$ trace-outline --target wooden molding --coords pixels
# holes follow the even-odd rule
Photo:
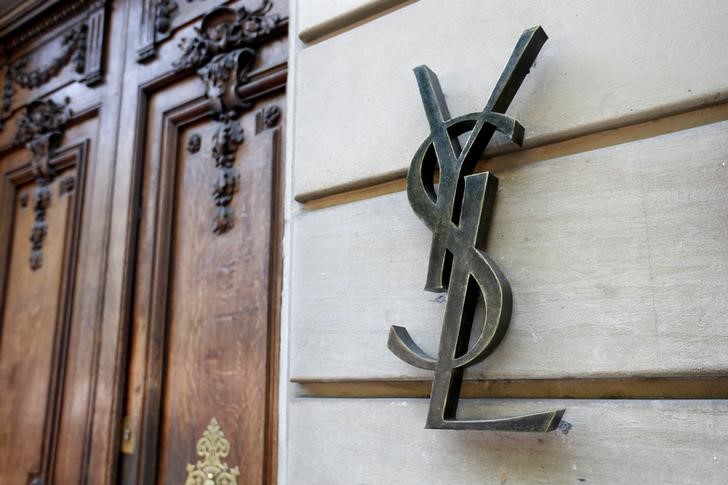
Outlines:
[[[69,198],[68,217],[63,238],[63,257],[59,291],[57,295],[59,301],[53,340],[53,348],[50,367],[50,378],[43,420],[44,437],[42,444],[40,469],[27,471],[47,484],[53,475],[60,416],[63,397],[61,391],[68,358],[68,343],[70,331],[76,268],[77,264],[80,233],[81,214],[83,203],[83,187],[85,183],[85,170],[88,163],[89,141],[85,140],[55,151],[48,163],[57,174],[70,169],[76,169],[73,185],[78,188],[67,191],[64,196]],[[5,242],[1,248],[5,254],[0,255],[2,260],[9,261],[10,244],[8,236],[12,235],[14,222],[12,217],[14,201],[17,197],[19,187],[32,182],[37,178],[32,162],[6,174],[3,190],[5,196],[2,200],[4,207],[0,207],[0,214],[12,214],[0,229],[0,235]],[[0,316],[3,311],[8,277],[7,270],[3,269],[0,273]],[[40,299],[53,295],[38,295]]]
[[[102,79],[105,31],[106,25],[106,2],[98,0],[76,0],[46,11],[46,15],[30,19],[21,24],[22,30],[17,32],[13,30],[0,38],[4,42],[3,53],[3,94],[0,109],[0,130],[15,108],[15,95],[18,90],[29,90],[35,98],[42,93],[38,90],[55,88],[60,83],[79,81],[91,86],[99,83]],[[45,49],[42,61],[32,60],[32,54],[39,49]],[[72,75],[63,69],[69,65],[73,66]],[[54,43],[53,48],[48,48],[49,43]]]

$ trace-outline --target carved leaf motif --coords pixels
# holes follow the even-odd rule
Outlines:
[[[213,157],[218,167],[229,167],[234,163],[235,153],[240,145],[244,140],[244,131],[236,119],[235,113],[229,113],[221,116],[221,125],[213,136]]]
[[[280,118],[281,114],[280,108],[274,105],[266,108],[265,107],[262,114],[263,118],[263,123],[266,128],[271,128],[275,126],[278,122]]]
[[[194,133],[188,138],[187,149],[189,153],[196,153],[200,150],[201,146],[201,137],[198,133]]]
[[[17,143],[27,143],[41,135],[60,131],[61,127],[67,122],[72,113],[68,107],[70,99],[65,97],[64,104],[59,104],[51,100],[39,100],[31,102],[20,119],[18,125],[18,129],[14,141]]]
[[[25,70],[29,63],[29,58],[23,58],[8,67],[6,72],[1,110],[4,115],[10,110],[13,96],[15,94],[14,83],[25,89],[34,89],[41,86],[57,75],[63,67],[72,62],[76,72],[81,73],[85,72],[86,62],[87,30],[87,25],[82,23],[65,34],[62,40],[62,51],[46,66],[30,70]]]
[[[183,50],[183,54],[176,64],[177,69],[192,68],[197,68],[208,62],[216,55],[245,47],[251,47],[273,33],[279,21],[279,17],[275,15],[265,15],[271,10],[273,3],[269,0],[264,0],[260,8],[249,12],[244,6],[237,10],[225,7],[217,8],[205,16],[200,27],[195,29],[197,36],[188,42],[184,39],[180,46]]]
[[[255,50],[248,48],[241,48],[228,53],[217,55],[209,62],[198,70],[198,74],[206,84],[206,94],[210,101],[214,112],[221,113],[227,110],[241,110],[249,105],[239,98],[236,90],[238,85],[249,82],[247,76],[255,60]]]
[[[168,33],[172,26],[171,19],[172,16],[178,8],[177,3],[172,0],[158,0],[156,4],[155,21],[155,27],[158,33]]]
[[[234,165],[236,152],[239,146],[244,140],[244,131],[236,120],[235,112],[220,116],[221,124],[213,137],[213,148],[212,153],[218,170],[216,179],[213,185],[213,198],[216,207],[213,223],[213,231],[217,234],[223,233],[233,227],[233,213],[230,205],[238,187],[239,174]]]
[[[71,65],[74,71],[80,75],[76,80],[91,86],[102,80],[102,64],[106,39],[104,32],[106,25],[104,19],[111,2],[107,0],[65,0],[61,1],[45,2],[55,4],[41,15],[36,15],[23,22],[26,28],[14,30],[3,38],[3,51],[6,55],[4,70],[4,83],[2,101],[0,108],[0,131],[9,116],[12,105],[12,99],[18,87],[33,89],[39,87],[61,73],[66,66]],[[14,54],[24,50],[26,45],[35,44],[30,53],[26,52],[19,59]],[[36,40],[50,33],[54,38],[36,44]],[[49,56],[33,54],[39,45]],[[43,64],[36,66],[32,60],[43,57]],[[90,33],[100,42],[90,42]]]
[[[233,213],[231,204],[238,187],[239,174],[234,166],[236,150],[243,141],[243,130],[235,120],[242,111],[250,107],[251,103],[240,96],[240,88],[249,81],[248,75],[257,58],[256,47],[275,33],[279,23],[278,15],[268,15],[273,5],[271,0],[264,0],[259,8],[251,11],[243,7],[236,10],[228,7],[218,7],[203,17],[200,27],[195,28],[196,36],[189,42],[184,39],[180,45],[183,53],[175,64],[177,69],[195,69],[206,85],[206,92],[214,115],[221,123],[213,138],[212,154],[218,171],[213,187],[213,198],[215,205],[212,230],[219,235],[233,227]]]
[[[63,49],[60,54],[51,61],[47,66],[29,71],[22,70],[28,65],[29,61],[26,57],[18,61],[10,67],[9,72],[10,78],[19,85],[24,88],[31,89],[38,87],[47,82],[53,77],[58,74],[63,67],[73,60],[76,65],[75,67],[77,72],[83,72],[85,65],[85,51],[87,27],[85,24],[81,24],[64,35],[62,42]]]
[[[75,178],[73,175],[69,175],[61,180],[59,186],[59,195],[62,196],[69,193],[73,191],[75,187]]]
[[[30,103],[19,121],[18,130],[14,139],[15,143],[23,143],[32,153],[31,164],[38,186],[35,192],[35,220],[30,239],[32,245],[31,249],[30,266],[34,271],[42,265],[42,246],[47,234],[46,211],[50,204],[51,194],[48,186],[56,175],[50,164],[50,159],[62,136],[63,127],[72,114],[68,106],[70,99],[66,98],[64,104],[58,104],[51,100],[41,100]]]
[[[221,460],[228,456],[230,451],[230,444],[221,429],[216,419],[212,418],[202,437],[197,443],[197,455],[202,458],[194,465],[188,464],[186,468],[188,475],[184,485],[237,485],[237,478],[239,474],[238,467],[231,468]]]
[[[34,209],[36,217],[31,233],[30,242],[31,240],[31,250],[30,263],[31,269],[36,270],[42,265],[42,250],[43,242],[47,234],[46,212],[50,204],[50,199],[51,195],[47,184],[42,184],[36,189],[35,198],[35,204]]]

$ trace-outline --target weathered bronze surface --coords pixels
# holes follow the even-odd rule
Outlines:
[[[548,37],[539,25],[523,32],[515,47],[510,59],[482,112],[451,118],[436,74],[424,65],[414,69],[431,133],[418,149],[412,161],[407,178],[408,198],[413,209],[433,233],[428,272],[425,290],[448,293],[438,358],[430,357],[417,345],[404,327],[391,326],[388,345],[395,355],[412,366],[435,371],[426,428],[520,431],[551,431],[557,427],[564,412],[560,410],[514,417],[476,420],[458,420],[457,412],[464,369],[484,359],[494,351],[506,332],[511,315],[512,303],[511,290],[505,277],[495,263],[484,251],[498,182],[496,177],[488,173],[471,174],[496,130],[520,145],[523,139],[524,129],[518,122],[504,114]],[[484,321],[472,349],[469,345],[477,301],[482,298],[485,305]],[[461,147],[457,137],[468,134],[465,146]],[[435,186],[435,172],[439,166],[439,184]]]

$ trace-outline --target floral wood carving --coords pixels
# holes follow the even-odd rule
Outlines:
[[[213,230],[218,235],[229,230],[233,224],[232,200],[237,189],[239,174],[234,166],[236,150],[243,141],[243,131],[236,120],[241,113],[253,104],[240,95],[240,88],[251,81],[248,75],[255,63],[259,46],[279,33],[280,20],[278,16],[269,14],[273,5],[270,0],[264,0],[259,8],[250,11],[244,7],[237,9],[222,7],[214,9],[203,18],[200,27],[195,29],[196,37],[188,41],[184,38],[180,46],[183,52],[175,65],[178,70],[194,69],[205,83],[207,96],[214,116],[220,124],[213,138],[212,154],[218,171],[213,192],[215,207]]]
[[[233,214],[230,206],[239,184],[239,173],[234,165],[236,152],[239,146],[244,140],[244,133],[236,119],[236,113],[232,111],[220,117],[221,124],[213,136],[213,147],[212,152],[217,170],[217,177],[214,183],[213,198],[216,208],[213,223],[213,231],[217,234],[221,234],[233,227]]]
[[[54,169],[50,164],[50,160],[62,137],[64,126],[72,114],[68,106],[71,100],[67,97],[62,105],[50,100],[38,100],[30,103],[20,119],[17,132],[14,141],[18,144],[23,144],[31,151],[32,155],[30,164],[37,186],[34,193],[34,202],[35,220],[30,239],[32,244],[31,249],[30,266],[34,271],[42,265],[42,249],[44,240],[47,234],[46,213],[51,201],[51,193],[49,187],[56,175]]]
[[[256,134],[276,126],[280,120],[281,116],[281,111],[279,107],[275,105],[270,105],[259,110],[256,114]]]
[[[196,153],[200,150],[201,146],[201,136],[197,133],[193,133],[188,139],[187,147],[187,151],[192,154]]]
[[[27,89],[34,89],[44,84],[59,73],[62,68],[71,62],[74,64],[75,71],[79,73],[83,73],[85,68],[86,46],[86,37],[87,25],[81,24],[72,29],[64,35],[61,43],[62,47],[61,53],[57,56],[46,66],[41,68],[37,68],[29,71],[25,70],[29,62],[28,58],[23,58],[9,67],[9,75],[10,79],[20,86]]]
[[[27,56],[20,59],[6,68],[1,109],[4,118],[10,111],[16,85],[26,89],[35,89],[43,85],[58,74],[67,65],[72,62],[76,72],[84,74],[86,58],[86,36],[87,28],[86,24],[80,24],[66,33],[61,42],[61,52],[46,66],[28,70],[30,61]]]
[[[171,27],[171,18],[172,16],[178,8],[178,6],[176,2],[172,0],[157,0],[155,7],[155,27],[157,32],[162,33],[166,33],[170,31]]]
[[[266,108],[263,111],[263,123],[266,128],[270,128],[276,126],[280,118],[281,113],[279,107],[274,105]]]
[[[5,66],[2,100],[0,107],[0,129],[2,131],[4,120],[9,116],[17,86],[24,89],[35,89],[42,86],[61,73],[64,67],[71,64],[75,72],[81,76],[80,80],[90,86],[102,80],[102,61],[104,37],[104,21],[106,2],[101,0],[77,1],[61,5],[61,10],[51,14],[47,21],[37,26],[19,37],[8,39],[4,50],[10,49],[10,58],[14,49],[19,49],[19,45],[30,40],[26,35],[38,35],[64,21],[69,16],[77,14],[79,10],[86,9],[86,13],[82,20],[65,32],[58,47],[59,52],[49,64],[39,67],[31,67],[31,52]]]
[[[239,112],[251,105],[238,95],[238,89],[249,81],[248,75],[257,57],[256,48],[277,33],[277,27],[281,21],[277,15],[268,15],[273,5],[270,0],[265,0],[258,9],[249,12],[244,6],[237,10],[225,7],[216,8],[204,17],[199,28],[195,29],[197,36],[188,42],[185,38],[180,45],[184,52],[175,66],[179,69],[196,69],[207,86],[207,95],[213,105],[213,111],[223,113],[233,109]]]
[[[195,465],[188,464],[186,468],[188,475],[184,485],[237,485],[237,478],[239,474],[238,467],[231,468],[221,460],[225,458],[230,454],[230,445],[216,419],[213,417],[197,444],[196,449],[198,456],[203,460],[198,460]]]
[[[69,175],[62,179],[59,184],[59,195],[62,196],[69,194],[74,190],[76,181],[74,175]]]
[[[47,234],[47,228],[46,213],[50,203],[51,194],[47,184],[43,185],[39,185],[35,192],[35,201],[34,206],[35,216],[35,221],[31,233],[30,242],[31,240],[31,255],[29,260],[31,269],[36,270],[42,266],[42,252],[43,242]]]

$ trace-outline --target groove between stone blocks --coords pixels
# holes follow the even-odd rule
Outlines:
[[[539,399],[728,399],[728,376],[666,376],[662,377],[609,377],[585,378],[515,379],[465,380],[463,384],[461,398]],[[432,381],[427,379],[397,380],[353,379],[319,380],[309,379],[292,379],[295,388],[293,394],[296,398],[429,398]]]
[[[723,121],[728,120],[728,103],[722,103],[610,129],[604,129],[541,144],[517,151],[511,147],[503,147],[501,152],[479,162],[475,172],[490,171],[496,173],[532,163],[637,141]],[[316,210],[350,203],[406,190],[406,172],[396,171],[391,173],[329,188],[297,195],[296,200],[303,204],[305,210]],[[502,150],[511,150],[506,154]]]
[[[372,0],[357,8],[351,10],[302,30],[299,34],[299,39],[309,45],[313,43],[322,41],[371,21],[394,10],[413,3],[418,0]]]

